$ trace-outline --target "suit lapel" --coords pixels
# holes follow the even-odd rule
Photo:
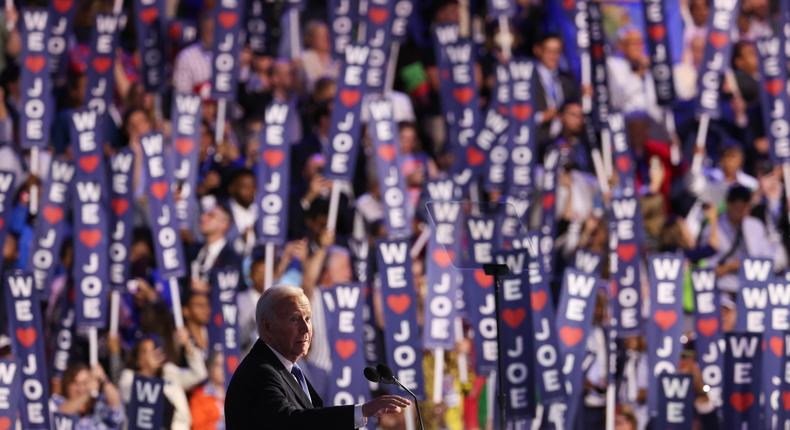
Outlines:
[[[291,388],[302,407],[306,409],[310,409],[314,407],[296,380],[296,378],[286,369],[283,366],[280,370],[281,375]]]
[[[262,361],[267,362],[277,368],[282,378],[291,389],[293,392],[293,396],[303,409],[312,409],[313,406],[294,376],[288,371],[274,353],[264,342],[259,339],[253,349],[253,351],[260,347],[264,359]],[[309,381],[307,386],[310,387]],[[311,390],[311,396],[312,394],[313,390]]]

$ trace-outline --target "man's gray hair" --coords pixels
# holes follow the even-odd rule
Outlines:
[[[262,333],[263,320],[270,320],[275,317],[277,307],[285,298],[297,298],[305,295],[301,287],[286,285],[279,285],[271,288],[264,291],[257,302],[255,315],[256,325],[260,336]]]

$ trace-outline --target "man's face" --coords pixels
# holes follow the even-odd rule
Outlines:
[[[350,259],[347,253],[335,252],[330,255],[328,264],[326,265],[330,280],[330,285],[332,285],[350,282],[353,280],[353,276]]]
[[[736,66],[745,73],[752,75],[758,73],[759,69],[758,58],[755,46],[751,44],[746,44],[741,48],[739,57],[736,62]]]
[[[211,315],[209,298],[204,295],[198,294],[191,297],[188,307],[188,318],[195,323],[202,325],[206,325],[210,322],[210,313]]]
[[[738,171],[742,167],[743,161],[743,156],[740,150],[736,148],[731,148],[725,151],[720,161],[721,169],[727,174],[733,174]]]
[[[645,55],[643,38],[639,31],[630,31],[623,36],[620,42],[620,47],[626,60],[632,63],[637,63],[641,62]]]
[[[290,63],[285,61],[277,61],[272,68],[271,83],[273,87],[286,91],[291,89],[293,85],[293,71]]]
[[[543,65],[550,70],[557,70],[562,52],[562,44],[560,40],[556,38],[549,38],[544,41],[537,50],[536,53]]]
[[[689,10],[695,25],[699,26],[704,25],[707,21],[709,13],[709,7],[706,0],[692,0],[689,5]]]
[[[275,317],[264,320],[263,334],[267,343],[289,360],[294,362],[307,354],[312,340],[312,325],[310,304],[305,294],[299,296],[285,298],[277,304]]]
[[[578,134],[582,131],[584,122],[583,113],[581,105],[575,103],[568,105],[564,109],[561,118],[563,129],[571,134]]]
[[[202,45],[206,49],[211,49],[213,45],[215,24],[214,22],[213,15],[207,12],[200,21],[200,36]]]
[[[230,220],[227,214],[222,210],[216,207],[203,213],[200,220],[200,229],[202,234],[208,236],[220,232],[224,233],[228,229]]]
[[[314,30],[312,42],[312,48],[319,52],[329,52],[331,48],[330,40],[331,40],[328,28],[326,25],[318,25]]]
[[[234,199],[240,204],[245,207],[249,207],[254,202],[256,187],[254,176],[246,174],[239,177],[234,181],[232,192]]]
[[[253,283],[253,286],[257,291],[262,292],[264,287],[265,279],[265,265],[263,261],[257,261],[252,264],[250,272],[250,276]]]
[[[743,220],[747,215],[749,210],[749,203],[741,201],[733,201],[727,203],[727,209],[726,209],[728,218],[731,224],[736,225],[736,226],[741,224]]]

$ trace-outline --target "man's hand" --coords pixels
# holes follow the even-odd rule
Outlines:
[[[362,410],[363,416],[367,418],[373,416],[378,417],[385,414],[398,413],[402,412],[402,409],[410,405],[410,401],[402,397],[394,395],[385,395],[368,402],[362,405]]]

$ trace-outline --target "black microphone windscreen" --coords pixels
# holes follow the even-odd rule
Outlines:
[[[364,375],[369,381],[374,382],[380,382],[381,378],[380,374],[379,373],[375,368],[371,367],[366,367],[364,370]]]
[[[391,369],[387,366],[383,364],[378,364],[377,367],[377,371],[381,378],[382,379],[389,380],[393,380],[394,377]]]

